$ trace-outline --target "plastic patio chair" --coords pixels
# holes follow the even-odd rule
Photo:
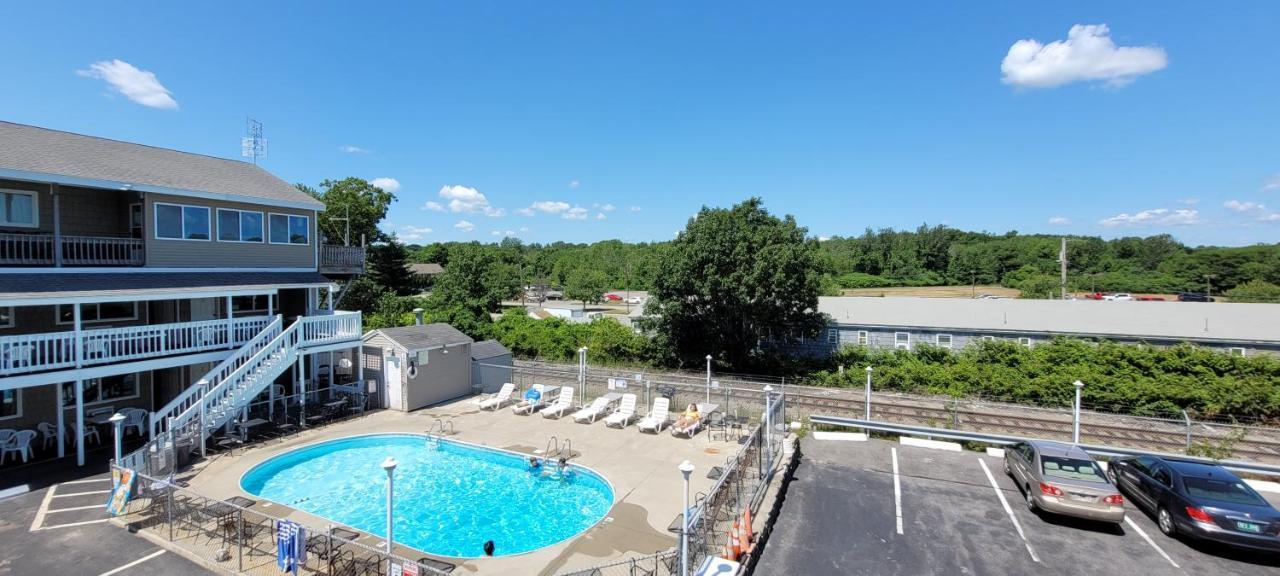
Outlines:
[[[27,463],[32,456],[31,445],[31,441],[37,436],[37,432],[33,430],[23,430],[16,433],[3,448],[3,453],[0,453],[0,463],[4,462],[10,453],[15,453],[22,456],[23,463]]]
[[[58,437],[57,426],[47,422],[42,422],[37,425],[37,430],[42,434],[42,449],[48,449],[50,443],[56,443]]]

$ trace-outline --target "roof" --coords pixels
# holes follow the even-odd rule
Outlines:
[[[1032,333],[1167,340],[1280,343],[1280,333],[1274,329],[1280,322],[1280,304],[1055,300],[928,298],[895,297],[819,297],[819,311],[829,315],[836,324],[888,327],[939,329],[982,332]]]
[[[54,181],[64,184],[119,189],[126,185],[135,190],[236,201],[266,203],[305,209],[324,210],[324,204],[256,165],[246,162],[0,121],[0,177]]]
[[[213,289],[229,292],[259,290],[284,286],[330,286],[334,282],[315,272],[207,272],[196,269],[190,272],[170,273],[133,272],[129,273],[64,273],[0,274],[0,303],[7,305],[36,305],[53,304],[75,299],[84,300],[86,296],[92,296],[97,301],[119,300],[134,297],[172,294],[175,298],[190,297],[189,294]]]
[[[1032,440],[1027,443],[1034,446],[1042,456],[1079,458],[1092,460],[1091,456],[1084,450],[1077,446],[1052,441]]]
[[[1170,467],[1184,476],[1204,478],[1215,476],[1223,479],[1236,478],[1231,472],[1222,467],[1210,464],[1174,459],[1161,459]]]
[[[499,342],[495,340],[487,340],[474,343],[471,349],[471,357],[478,360],[492,358],[511,354],[512,353]]]
[[[447,323],[431,323],[431,324],[379,329],[368,332],[364,337],[366,341],[375,335],[380,335],[399,347],[410,352],[459,344],[468,344],[475,341]]]
[[[443,267],[437,263],[416,263],[409,266],[411,273],[421,275],[437,275],[443,273],[444,271]]]

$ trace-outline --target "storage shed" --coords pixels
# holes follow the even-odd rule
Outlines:
[[[472,390],[477,393],[496,393],[504,383],[513,382],[513,358],[512,353],[496,340],[487,340],[473,344],[471,348],[472,368]]]
[[[472,339],[444,322],[430,324],[372,330],[363,336],[363,358],[365,378],[377,378],[383,406],[395,410],[410,411],[471,394],[472,376]]]

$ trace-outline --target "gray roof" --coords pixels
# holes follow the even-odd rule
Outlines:
[[[423,275],[437,275],[443,273],[444,269],[439,263],[416,263],[409,266],[410,271],[414,274]]]
[[[499,342],[495,340],[487,340],[474,343],[471,349],[471,357],[478,360],[492,358],[511,354],[512,353]]]
[[[410,352],[458,344],[473,343],[473,339],[448,324],[442,323],[431,323],[431,324],[379,329],[370,331],[363,336],[366,341],[375,335],[380,335],[405,350]]]
[[[322,203],[261,168],[251,163],[0,121],[0,176],[8,172],[10,177],[50,180],[62,183],[118,189],[125,185],[137,190],[246,202],[258,202],[309,209],[324,210]]]
[[[183,293],[196,292],[210,289],[225,290],[246,290],[279,286],[332,286],[332,281],[315,272],[207,272],[194,270],[180,273],[150,273],[144,272],[116,273],[0,274],[0,302],[21,300],[52,304],[55,299],[83,298],[90,295],[108,300],[126,296],[154,295],[158,293],[173,294],[178,298]]]
[[[1011,332],[1134,338],[1183,341],[1280,342],[1280,304],[1058,300],[988,299],[881,297],[820,297],[819,311],[828,314],[836,324],[867,326],[963,330],[982,332]]]

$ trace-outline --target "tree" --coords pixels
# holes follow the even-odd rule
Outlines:
[[[599,303],[607,290],[609,279],[602,271],[593,268],[579,267],[568,274],[564,288],[564,295],[571,300],[582,300],[584,310],[588,303]]]
[[[664,254],[645,312],[656,317],[650,324],[663,349],[683,365],[698,365],[708,353],[721,365],[734,368],[749,367],[762,356],[762,345],[769,339],[816,336],[826,322],[817,309],[821,271],[817,240],[806,240],[807,229],[798,226],[791,215],[781,219],[767,213],[760,198],[751,198],[729,209],[702,208]]]
[[[385,289],[399,296],[409,295],[415,292],[415,282],[407,264],[408,255],[405,247],[393,236],[386,242],[369,247],[369,275],[372,280]]]
[[[1273,303],[1280,303],[1280,286],[1261,280],[1252,280],[1227,291],[1226,295],[1234,302]]]
[[[326,210],[318,214],[318,229],[333,243],[344,242],[349,224],[350,244],[359,245],[362,237],[369,243],[389,240],[388,236],[379,229],[377,224],[385,218],[389,206],[395,199],[395,195],[359,178],[349,177],[341,180],[325,180],[320,183],[321,192],[301,183],[294,185],[300,190],[316,198],[325,204]],[[349,223],[343,218],[350,218]]]
[[[461,314],[469,315],[478,322],[488,323],[488,313],[498,311],[503,300],[516,294],[517,282],[508,265],[502,263],[495,253],[477,245],[459,245],[449,249],[449,265],[436,280],[429,305],[433,310],[446,311],[454,318]]]

